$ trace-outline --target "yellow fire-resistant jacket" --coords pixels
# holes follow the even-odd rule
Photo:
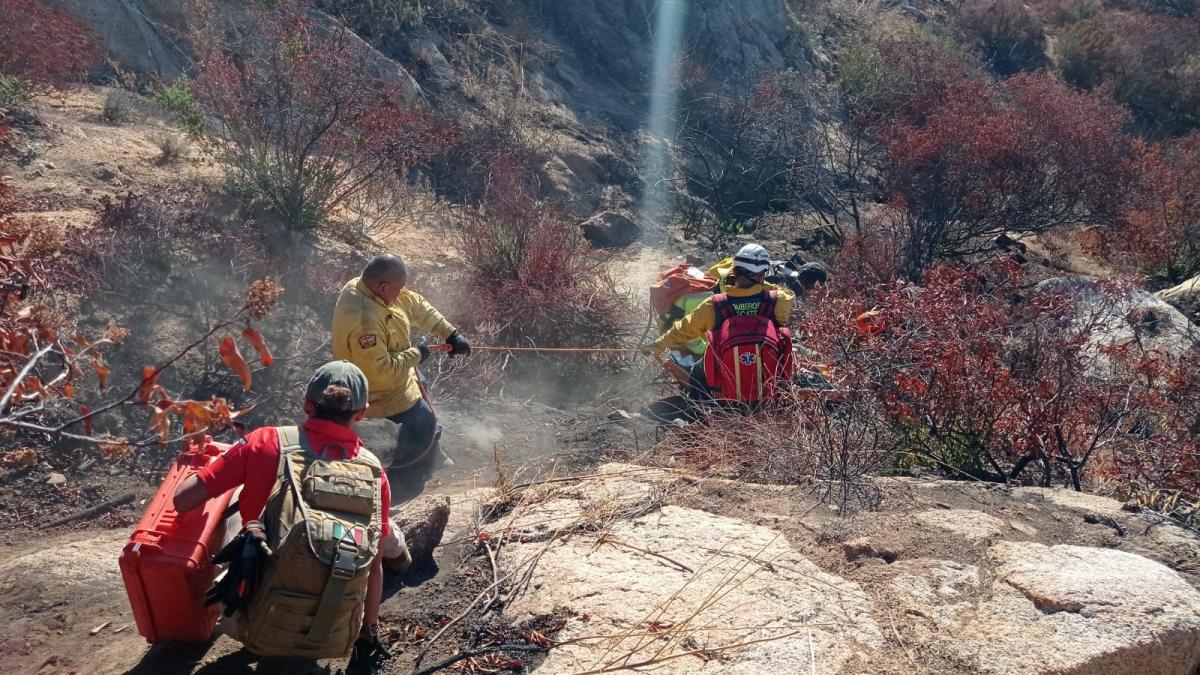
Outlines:
[[[392,304],[386,305],[364,285],[360,277],[351,280],[342,289],[335,304],[331,333],[332,358],[348,360],[362,369],[368,380],[370,402],[366,417],[375,418],[388,417],[408,410],[422,398],[415,369],[420,360],[420,352],[412,343],[410,332],[413,325],[443,340],[456,330],[443,316],[419,294],[406,288]]]
[[[675,323],[671,329],[655,341],[658,347],[666,349],[679,349],[692,340],[702,336],[714,327],[716,320],[716,311],[712,298],[708,298],[687,315]],[[777,287],[771,284],[758,284],[747,289],[741,289],[731,285],[723,291],[731,298],[742,298],[751,297],[762,293],[766,290],[777,290],[777,301],[775,311],[776,322],[781,326],[787,326],[796,296],[790,289]]]

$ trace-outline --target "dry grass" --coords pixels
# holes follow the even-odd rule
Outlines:
[[[882,416],[869,400],[832,393],[776,401],[768,408],[751,413],[742,410],[713,407],[697,422],[682,428],[667,437],[656,449],[656,454],[688,468],[761,483],[797,485],[816,500],[836,507],[842,513],[878,506],[880,495],[870,476],[888,471],[894,449]]]
[[[133,116],[133,94],[122,89],[113,89],[106,94],[102,102],[100,115],[103,121],[109,124],[117,125],[129,122]]]
[[[190,144],[187,139],[180,135],[168,132],[156,132],[149,137],[151,141],[160,151],[155,163],[162,165],[174,164],[185,157],[188,151]]]

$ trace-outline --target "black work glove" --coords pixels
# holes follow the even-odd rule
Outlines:
[[[347,675],[366,675],[376,672],[381,662],[392,657],[390,650],[380,641],[378,624],[364,624],[361,629],[359,637],[353,647],[350,660],[347,669]]]
[[[419,363],[424,363],[429,357],[431,352],[427,344],[423,341],[414,346],[420,351],[420,356]]]
[[[266,558],[269,554],[264,529],[258,521],[250,521],[243,529],[211,559],[214,565],[224,563],[229,564],[226,574],[209,589],[206,598],[206,606],[221,602],[224,606],[224,616],[229,617],[248,606],[258,588]]]
[[[471,348],[470,343],[456,330],[445,340],[451,347],[450,355],[469,355]]]

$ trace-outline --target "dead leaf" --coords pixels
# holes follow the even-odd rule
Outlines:
[[[223,362],[240,378],[244,391],[249,391],[252,384],[252,377],[250,368],[241,354],[233,337],[228,335],[221,342],[219,346],[219,353]]]
[[[88,406],[84,405],[80,405],[80,413],[83,418],[82,423],[85,435],[89,436],[93,436],[93,421],[90,416],[92,412]]]
[[[183,430],[185,435],[209,429],[213,426],[214,411],[207,405],[198,401],[189,400],[177,403],[183,407]]]
[[[143,368],[142,375],[143,379],[139,391],[138,398],[140,403],[144,404],[148,404],[153,393],[158,385],[156,384],[160,373],[156,368],[148,366]]]
[[[148,430],[158,436],[161,444],[165,445],[170,438],[171,422],[167,414],[171,410],[170,406],[164,408],[156,405],[156,410],[151,416],[148,427]]]
[[[107,386],[107,381],[111,371],[98,357],[91,362],[92,367],[98,375],[98,383],[99,389],[104,390]]]
[[[262,334],[258,330],[248,327],[243,330],[242,336],[254,347],[259,356],[261,364],[265,367],[270,366],[273,362],[273,358]]]
[[[22,447],[13,450],[0,456],[0,467],[9,468],[22,468],[34,466],[38,463],[38,455],[34,449],[26,447]]]
[[[129,443],[124,438],[120,438],[100,444],[100,448],[102,456],[105,460],[114,461],[122,459],[128,456],[134,452],[135,446]]]

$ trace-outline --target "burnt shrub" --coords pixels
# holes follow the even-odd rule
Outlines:
[[[1018,72],[1036,70],[1046,63],[1046,41],[1041,21],[1021,0],[985,0],[964,5],[955,22],[980,51],[992,70],[1002,76],[1009,76]]]
[[[1116,99],[1128,106],[1144,131],[1152,135],[1178,135],[1200,126],[1200,23],[1177,17],[1118,11],[1107,11],[1074,24],[1065,30],[1060,41],[1058,66],[1063,78],[1073,85],[1084,89],[1109,88]]]
[[[91,228],[74,228],[68,231],[62,254],[77,261],[80,274],[77,283],[79,290],[117,292],[139,286],[149,287],[217,260],[228,261],[228,273],[247,279],[267,272],[267,252],[256,229],[232,225],[208,214],[203,204],[192,199],[131,193],[114,198],[101,198],[99,219]]]
[[[548,205],[538,202],[532,173],[514,158],[501,156],[491,163],[488,189],[483,204],[458,213],[455,237],[467,264],[473,290],[468,300],[472,307],[471,321],[502,344],[583,347],[610,346],[618,340],[631,313],[607,272],[605,258],[588,247],[577,224]]]

